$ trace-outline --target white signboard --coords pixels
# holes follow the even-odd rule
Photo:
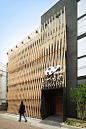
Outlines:
[[[48,67],[46,71],[45,72],[46,78],[44,79],[42,79],[42,88],[43,88],[50,87],[48,88],[55,86],[53,87],[58,86],[60,85],[61,87],[63,84],[63,77],[62,72],[63,74],[63,68],[62,70],[60,65],[57,65],[55,69],[55,67]],[[56,74],[59,74],[57,77],[56,79]]]

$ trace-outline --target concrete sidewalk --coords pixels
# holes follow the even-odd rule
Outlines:
[[[26,123],[24,119],[22,115],[22,117],[21,122],[18,122],[19,118],[19,115],[11,114],[10,114],[5,111],[0,111],[0,129],[81,129],[83,128],[67,125],[66,125],[63,123],[61,123],[61,127],[58,126],[58,122],[53,122],[52,120],[48,121],[50,120],[46,121],[48,120],[35,119],[37,118],[25,117],[27,118],[27,122]]]
[[[2,119],[5,119],[9,121],[11,120],[11,121],[14,121],[14,123],[17,122],[16,125],[20,123],[21,125],[26,125],[28,129],[29,129],[30,126],[32,126],[32,128],[31,129],[35,128],[34,129],[67,129],[62,127],[61,128],[57,126],[52,124],[52,125],[47,124],[47,121],[46,124],[42,122],[42,120],[41,119],[35,119],[35,118],[26,117],[27,118],[27,122],[26,123],[22,115],[22,119],[21,119],[21,122],[18,122],[19,119],[19,115],[15,115],[15,114],[9,114],[10,113],[2,112],[2,113],[0,112],[0,120],[2,118]],[[12,128],[12,125],[11,125],[11,129],[14,129],[14,128]],[[18,129],[20,129],[19,127]],[[25,129],[26,129],[26,126]],[[5,128],[8,129],[8,128]],[[23,129],[23,128],[20,128]],[[22,126],[21,126],[22,127]],[[1,129],[1,128],[0,128]],[[3,128],[4,129],[4,128]]]

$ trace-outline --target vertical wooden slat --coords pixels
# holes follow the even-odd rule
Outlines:
[[[65,51],[67,51],[66,38],[66,27],[65,10],[65,6],[64,8],[64,18],[62,22],[62,18],[62,10],[60,11],[60,17],[57,12],[57,16],[58,14],[57,21],[56,19],[56,15],[54,15],[54,20],[52,15],[51,19],[51,23],[50,20],[46,22],[46,29],[45,27],[45,23],[38,28],[40,29],[37,28],[38,33],[34,32],[29,35],[30,39],[29,40],[27,36],[23,41],[24,44],[20,44],[22,43],[17,44],[19,47],[19,49],[14,49],[16,52],[16,54],[12,53],[11,56],[8,56],[9,60],[8,71],[8,85],[9,89],[7,94],[8,104],[8,112],[18,114],[18,112],[19,106],[15,106],[18,104],[19,105],[22,99],[24,103],[26,108],[26,116],[32,117],[41,118],[41,95],[42,83],[41,79],[44,78],[45,78],[45,69],[46,71],[47,67],[52,66],[56,67],[56,65],[61,65],[62,69],[63,67],[64,74],[63,72],[64,77],[63,81],[65,84],[66,87],[66,66]],[[57,25],[56,21],[58,22],[58,27],[55,25]],[[12,106],[13,102],[14,104],[14,109]],[[62,24],[63,22],[64,26],[62,26]],[[61,19],[58,18],[60,18],[61,16]],[[59,22],[60,19],[60,24]],[[52,48],[53,45],[53,50]],[[51,27],[52,25],[52,29]]]

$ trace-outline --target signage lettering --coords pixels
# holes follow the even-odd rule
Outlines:
[[[63,74],[63,68],[62,70],[60,65],[57,65],[56,68],[52,67],[47,68],[47,70],[45,72],[46,78],[44,79],[42,79],[42,88],[43,88],[50,87],[48,88],[57,86],[61,85],[59,86],[63,85],[63,77],[62,72]],[[57,80],[56,77],[56,73],[57,75]],[[60,75],[59,76],[59,74],[60,74]]]

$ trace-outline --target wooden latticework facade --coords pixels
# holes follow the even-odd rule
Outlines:
[[[7,96],[8,104],[8,108],[7,112],[12,113],[18,114],[20,102],[21,102],[22,99],[25,105],[26,112],[26,116],[32,117],[41,118],[41,94],[42,84],[42,80],[45,76],[45,72],[47,67],[52,66],[56,67],[56,65],[61,65],[61,68],[63,68],[64,79],[64,83],[66,87],[66,65],[65,53],[67,49],[66,40],[66,27],[65,12],[65,8],[64,6],[63,11],[62,10],[53,16],[40,27],[34,32],[30,34],[32,35],[27,36],[23,41],[17,44],[17,46],[13,47],[12,50],[8,51],[8,58],[9,62],[7,67],[8,77],[8,91]]]

